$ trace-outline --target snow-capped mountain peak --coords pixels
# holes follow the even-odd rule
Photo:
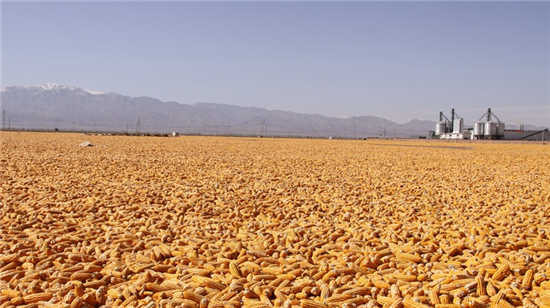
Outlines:
[[[0,89],[3,91],[22,89],[27,90],[34,92],[46,91],[63,90],[76,91],[74,92],[78,94],[82,94],[101,95],[112,94],[112,92],[103,92],[83,89],[78,87],[61,85],[54,83],[44,83],[39,85],[31,86],[13,86]]]
[[[51,90],[63,88],[70,88],[68,87],[62,86],[58,84],[54,83],[46,83],[38,85],[35,87],[41,90]]]
[[[90,94],[95,95],[100,95],[109,94],[106,92],[95,91],[83,89],[83,91],[84,91]]]

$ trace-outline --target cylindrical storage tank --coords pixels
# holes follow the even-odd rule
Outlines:
[[[475,122],[474,125],[473,130],[473,134],[476,136],[480,136],[484,134],[484,122]]]
[[[454,133],[461,133],[463,129],[463,120],[461,117],[460,119],[456,119],[453,124],[452,131]]]
[[[436,123],[435,131],[435,135],[443,135],[445,133],[445,129],[446,125],[444,121],[440,121]]]
[[[497,135],[500,136],[504,136],[505,134],[505,123],[503,122],[498,122],[497,125]]]
[[[484,128],[484,135],[487,136],[496,136],[497,134],[497,123],[493,122],[486,122]]]
[[[448,122],[445,127],[445,132],[447,133],[451,133],[452,131],[452,123],[450,122]]]

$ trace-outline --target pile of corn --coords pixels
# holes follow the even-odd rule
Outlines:
[[[355,308],[550,307],[550,151],[547,145],[369,141],[303,140],[198,137],[160,138],[2,132],[1,139],[1,174],[0,307],[74,307],[297,308]],[[83,141],[96,146],[81,147]]]

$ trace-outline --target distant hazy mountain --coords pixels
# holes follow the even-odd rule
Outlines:
[[[435,122],[414,120],[404,124],[399,124],[376,116],[361,116],[349,118],[333,118],[320,115],[304,114],[259,108],[209,103],[197,103],[193,105],[180,104],[176,102],[165,102],[149,97],[131,97],[113,93],[105,93],[85,90],[77,87],[69,87],[52,84],[35,86],[13,86],[2,89],[2,108],[5,112],[5,127],[32,129],[46,129],[124,132],[168,132],[177,131],[184,134],[231,134],[235,135],[324,136],[358,138],[382,136],[393,137],[427,136],[430,130],[434,130]]]

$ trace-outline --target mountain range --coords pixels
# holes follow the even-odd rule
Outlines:
[[[410,137],[427,136],[435,126],[435,121],[413,120],[402,125],[377,116],[360,116],[348,118],[336,118],[313,114],[306,114],[252,107],[244,107],[213,103],[197,103],[190,105],[173,102],[165,102],[149,97],[132,97],[114,93],[106,93],[53,84],[44,84],[37,86],[11,86],[2,90],[3,128],[22,129],[36,129],[111,132],[167,133],[176,131],[185,134],[228,135],[302,136],[321,137],[329,136],[351,138],[381,137]]]

